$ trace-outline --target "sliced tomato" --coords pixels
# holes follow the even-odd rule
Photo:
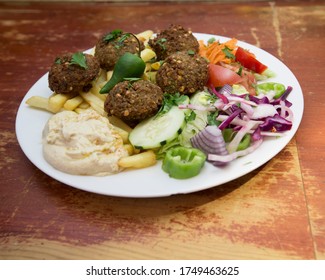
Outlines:
[[[209,76],[208,85],[212,85],[215,87],[221,87],[227,84],[231,85],[242,82],[242,77],[235,72],[229,69],[222,66],[213,64],[209,64],[208,68],[209,72]]]
[[[244,86],[249,93],[249,94],[254,95],[256,95],[255,87],[256,83],[256,80],[254,75],[251,71],[246,68],[244,68],[238,63],[234,64],[223,64],[221,65],[237,73],[238,73],[239,70],[241,73],[240,75],[242,79],[238,84],[240,84]]]
[[[260,74],[265,71],[268,67],[257,60],[253,54],[246,50],[241,47],[238,47],[235,55],[236,59],[236,61],[240,62],[242,66],[259,74]]]

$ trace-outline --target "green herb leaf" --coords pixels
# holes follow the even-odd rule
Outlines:
[[[211,44],[217,40],[213,37],[211,38],[207,41],[209,45],[210,44]]]
[[[122,35],[120,39],[116,42],[115,47],[118,48],[122,47],[124,45],[124,41],[132,35],[130,33],[126,33]]]
[[[196,55],[195,54],[195,51],[193,50],[188,50],[188,54],[192,56]]]
[[[222,122],[216,120],[217,117],[219,113],[220,112],[216,111],[215,112],[208,114],[207,119],[208,124],[211,125],[218,125]]]
[[[165,43],[167,40],[166,38],[161,38],[157,40],[157,44],[165,51],[166,50]]]
[[[122,33],[123,31],[119,29],[116,29],[107,34],[105,36],[103,39],[103,41],[108,42],[112,40],[114,40],[119,37]]]
[[[160,109],[157,114],[157,116],[159,116],[168,112],[173,106],[177,106],[183,103],[187,100],[187,96],[183,95],[181,95],[178,93],[174,94],[165,94],[164,96],[163,103]]]
[[[224,47],[226,48],[222,49],[222,50],[226,56],[226,57],[231,59],[235,59],[235,55],[232,53],[231,52],[232,50],[226,46]]]
[[[239,69],[237,72],[238,75],[241,76],[243,68],[242,67],[241,65]]]
[[[86,69],[87,69],[87,66],[85,54],[81,52],[77,52],[73,54],[72,57],[70,64],[73,64],[78,65],[83,68]]]
[[[61,60],[62,59],[58,58],[55,60],[55,64],[61,64]]]

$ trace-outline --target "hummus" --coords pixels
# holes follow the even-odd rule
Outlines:
[[[45,160],[55,168],[66,173],[78,175],[95,175],[100,176],[118,173],[121,169],[118,164],[119,159],[128,155],[123,146],[123,140],[106,118],[100,115],[92,109],[89,109],[79,114],[72,111],[62,111],[52,116],[47,123],[43,131],[43,153]]]

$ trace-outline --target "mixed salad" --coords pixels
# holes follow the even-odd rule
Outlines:
[[[292,104],[287,99],[293,88],[279,83],[267,81],[276,75],[256,58],[254,54],[237,45],[237,39],[232,39],[224,43],[211,39],[206,44],[201,40],[199,54],[209,60],[209,80],[204,90],[197,92],[191,96],[176,94],[165,94],[163,104],[159,112],[154,116],[142,122],[135,127],[130,134],[129,139],[135,148],[142,149],[152,149],[156,151],[158,158],[162,159],[162,169],[174,178],[181,179],[191,178],[199,173],[206,161],[218,167],[224,166],[239,157],[244,156],[256,150],[262,144],[264,137],[280,137],[292,127],[293,113],[290,108]]]

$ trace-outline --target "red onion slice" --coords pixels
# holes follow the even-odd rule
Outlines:
[[[215,161],[219,163],[224,162],[222,163],[227,163],[239,157],[244,156],[254,151],[262,144],[263,140],[261,139],[259,140],[254,142],[251,146],[244,150],[239,151],[226,155],[208,154],[208,161]]]
[[[199,149],[207,155],[210,154],[225,155],[229,154],[226,148],[226,144],[223,137],[221,130],[216,126],[211,126],[211,124],[190,139],[192,146],[198,149]],[[218,166],[224,165],[226,163],[215,161],[210,161],[213,165]]]

